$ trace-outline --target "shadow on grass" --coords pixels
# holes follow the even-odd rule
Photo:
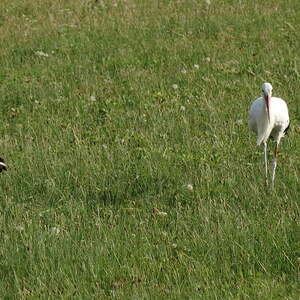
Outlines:
[[[174,197],[178,192],[174,187],[174,181],[172,178],[162,177],[147,177],[143,178],[135,179],[126,181],[128,184],[124,184],[118,188],[112,185],[112,189],[107,189],[100,191],[90,191],[85,197],[87,205],[91,208],[95,206],[118,206],[123,204],[128,201],[132,200],[137,201],[143,201],[146,199],[154,199],[158,198],[163,199],[165,203],[169,203],[170,205],[174,205],[175,197]]]
[[[90,191],[86,196],[86,202],[89,208],[92,208],[100,205],[101,206],[118,206],[122,203],[124,199],[124,195],[122,195],[122,193],[110,190],[105,190],[103,191]]]

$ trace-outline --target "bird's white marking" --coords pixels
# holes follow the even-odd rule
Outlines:
[[[266,178],[266,182],[268,177],[267,156],[267,142],[270,136],[272,137],[276,143],[273,162],[272,171],[272,185],[274,184],[275,176],[275,172],[277,164],[277,158],[278,148],[280,141],[289,125],[289,119],[288,108],[286,102],[280,98],[272,97],[272,91],[273,89],[271,83],[264,83],[262,86],[262,96],[254,101],[251,105],[249,113],[249,125],[250,129],[254,131],[257,135],[257,144],[258,146],[262,145],[264,148],[264,155]]]
[[[7,168],[6,164],[2,162],[0,162],[0,166],[2,166],[6,168]]]

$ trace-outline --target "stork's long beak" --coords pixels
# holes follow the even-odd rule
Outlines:
[[[269,95],[266,95],[264,98],[266,106],[267,112],[268,120],[270,123],[270,103],[271,99]]]

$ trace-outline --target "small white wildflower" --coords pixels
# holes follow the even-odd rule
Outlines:
[[[205,0],[207,6],[211,5],[211,1],[209,0]]]
[[[43,57],[49,57],[49,54],[46,53],[42,51],[37,51],[34,53],[38,56]]]
[[[193,185],[191,184],[187,184],[187,186],[186,186],[188,190],[193,191]]]
[[[105,144],[104,144],[101,146],[105,149],[107,149],[109,147]]]
[[[96,102],[96,98],[95,95],[91,95],[90,98],[90,99],[92,102]]]
[[[197,64],[194,64],[194,68],[199,69],[201,67]]]
[[[186,109],[186,107],[182,105],[181,107],[180,105],[180,110],[183,111],[187,110]]]
[[[240,119],[236,121],[237,126],[238,125],[242,125],[243,121],[244,120]]]
[[[162,211],[161,211],[155,207],[154,207],[152,211],[153,213],[153,215],[163,216],[167,216],[167,213]]]
[[[18,225],[18,227],[17,225],[15,229],[20,232],[24,231],[24,227],[20,225]]]
[[[187,72],[187,70],[183,68],[181,71],[181,73],[186,74]]]
[[[34,104],[39,104],[41,103],[37,100],[33,101],[36,103]]]
[[[177,84],[173,84],[172,87],[174,89],[178,89],[178,85]]]
[[[167,216],[167,213],[162,211],[159,211],[157,214],[157,215],[162,216]]]
[[[175,243],[174,243],[170,246],[174,249],[177,248],[177,244]]]
[[[50,231],[52,234],[58,235],[60,233],[60,229],[57,227],[52,227]]]
[[[211,58],[209,57],[206,57],[202,59],[204,60],[202,61],[209,62],[211,61]]]

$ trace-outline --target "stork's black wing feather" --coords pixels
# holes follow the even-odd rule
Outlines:
[[[290,127],[290,121],[289,123],[285,130],[284,131],[285,134],[287,134]]]

